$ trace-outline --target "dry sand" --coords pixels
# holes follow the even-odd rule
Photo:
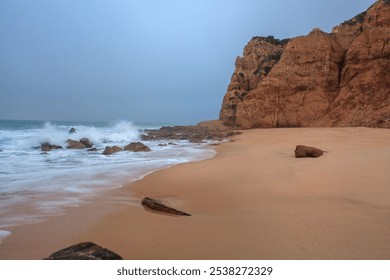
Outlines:
[[[37,259],[42,258],[59,249],[83,241],[92,241],[117,253],[126,259],[390,259],[390,130],[365,128],[291,128],[287,129],[263,129],[246,131],[241,135],[235,137],[233,142],[216,146],[217,154],[215,158],[199,162],[184,164],[156,172],[124,188],[102,194],[87,205],[70,210],[65,216],[51,218],[43,223],[18,227],[0,246],[0,259]],[[175,208],[194,214],[190,217],[175,217],[146,211],[139,203],[145,196],[156,198]],[[327,151],[323,157],[298,159],[293,156],[296,144],[311,145]]]

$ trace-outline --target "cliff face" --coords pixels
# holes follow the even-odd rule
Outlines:
[[[227,125],[244,128],[265,127],[324,126],[357,126],[390,127],[390,66],[390,0],[379,0],[365,12],[334,28],[330,34],[314,29],[309,35],[281,41],[268,37],[254,37],[245,48],[243,56],[236,59],[236,67],[222,105],[220,119]]]

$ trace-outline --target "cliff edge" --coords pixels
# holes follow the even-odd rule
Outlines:
[[[238,128],[277,127],[290,127],[349,126],[390,127],[390,0],[377,0],[368,10],[333,28],[332,33],[326,33],[316,28],[309,35],[282,40],[271,37],[254,37],[244,49],[243,56],[236,59],[235,69],[223,101],[220,113],[220,120],[226,125]]]

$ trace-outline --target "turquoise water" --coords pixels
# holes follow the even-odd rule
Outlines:
[[[176,145],[158,146],[168,141],[143,142],[153,150],[149,152],[121,152],[108,156],[101,155],[106,146],[118,145],[123,147],[131,142],[140,140],[140,130],[147,128],[156,128],[161,125],[135,125],[128,121],[106,122],[68,122],[16,121],[0,120],[0,232],[7,232],[14,226],[21,224],[38,222],[48,216],[55,215],[60,215],[66,212],[66,207],[75,207],[83,203],[88,198],[104,190],[118,188],[132,181],[140,179],[148,173],[180,163],[205,159],[214,156],[215,152],[198,144],[191,144],[186,141],[176,141]],[[43,153],[40,148],[41,143],[48,142],[65,147],[65,141],[70,138],[76,140],[88,137],[99,151],[90,153],[85,149],[79,150],[61,149]],[[78,131],[72,135],[68,133],[73,126]]]

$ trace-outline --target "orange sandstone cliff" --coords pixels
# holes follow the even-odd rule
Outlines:
[[[327,126],[365,126],[390,128],[390,0],[379,0],[365,12],[333,28],[332,33],[327,33],[315,28],[310,34],[288,40],[278,40],[271,37],[254,37],[244,49],[243,56],[237,58],[234,71],[220,111],[220,119],[224,124],[240,128],[274,127]]]

